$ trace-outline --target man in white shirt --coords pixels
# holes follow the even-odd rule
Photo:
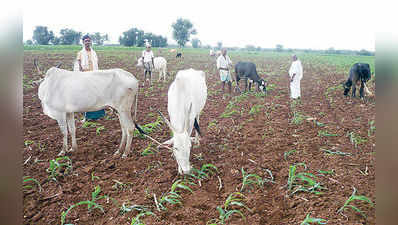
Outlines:
[[[290,84],[290,96],[292,99],[296,99],[301,97],[300,83],[303,76],[303,70],[300,59],[299,61],[295,53],[292,57],[293,62],[289,70]]]
[[[218,69],[220,74],[220,78],[222,82],[222,89],[224,94],[224,90],[225,84],[227,81],[229,88],[229,93],[231,94],[232,79],[229,69],[230,71],[230,67],[232,67],[232,62],[229,57],[229,56],[226,55],[227,51],[225,48],[223,48],[221,53],[222,53],[217,59],[217,69]]]
[[[142,56],[144,68],[144,84],[142,85],[145,85],[145,81],[149,81],[149,82],[151,86],[152,80],[152,68],[154,68],[154,55],[152,50],[151,49],[151,45],[148,43],[146,43],[146,51],[145,49],[142,53]],[[147,73],[149,73],[149,79],[147,79]]]

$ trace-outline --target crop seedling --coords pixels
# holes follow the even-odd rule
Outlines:
[[[252,107],[251,108],[249,112],[249,115],[256,114],[261,111],[262,107],[263,108],[265,107],[262,105],[255,105]]]
[[[296,125],[298,125],[302,123],[302,122],[306,117],[303,115],[298,111],[294,111],[293,113],[293,117],[291,122]]]
[[[373,120],[371,121],[369,121],[368,123],[369,125],[368,134],[369,138],[373,133],[374,135],[375,129],[376,131],[376,126],[374,125],[375,121]]]
[[[264,182],[262,178],[259,175],[255,174],[249,174],[244,171],[243,167],[242,166],[241,171],[243,179],[242,184],[240,191],[241,193],[246,187],[250,187],[250,186],[255,184],[259,186],[261,188],[263,188],[264,184]]]
[[[299,164],[291,165],[289,171],[289,175],[287,184],[289,192],[290,191],[292,191],[290,195],[292,195],[297,192],[301,191],[313,193],[318,195],[319,194],[324,194],[321,192],[317,190],[322,190],[327,188],[322,187],[319,182],[317,182],[312,178],[316,178],[316,176],[311,173],[301,172],[296,174],[296,172],[297,166],[301,165],[305,167],[305,171],[307,169],[305,164],[303,163],[297,163]],[[293,187],[298,187],[294,190],[293,191]]]
[[[50,164],[46,171],[49,173],[49,177],[47,177],[51,180],[57,181],[57,177],[61,175],[67,174],[71,169],[72,171],[72,163],[71,159],[67,156],[62,156],[64,157],[59,157],[54,160],[50,160]]]
[[[144,223],[140,221],[140,218],[144,216],[153,216],[157,217],[156,216],[153,212],[149,211],[147,211],[139,213],[136,217],[132,219],[131,224],[132,225],[145,225]]]
[[[336,134],[328,133],[328,132],[324,130],[320,130],[319,132],[318,130],[318,136],[323,137],[329,137],[338,136],[338,134]]]
[[[350,142],[355,146],[356,149],[360,143],[361,144],[367,142],[367,139],[361,138],[362,137],[358,134],[354,134],[356,133],[352,131],[353,132],[347,132],[346,136],[350,138]]]
[[[343,152],[339,151],[335,151],[324,149],[319,149],[322,151],[326,152],[327,154],[336,155],[346,156],[347,155],[351,155],[351,153]]]
[[[327,220],[319,218],[314,218],[310,217],[310,213],[308,214],[307,215],[305,219],[300,225],[318,224],[327,224]]]
[[[105,212],[103,208],[100,204],[96,203],[96,201],[106,198],[107,199],[111,199],[117,206],[117,202],[113,199],[106,195],[100,196],[99,197],[99,192],[100,194],[101,190],[100,186],[96,186],[94,190],[91,194],[91,200],[82,201],[75,204],[71,206],[65,211],[64,210],[61,214],[61,225],[64,225],[66,217],[71,210],[76,207],[80,205],[87,205],[88,210],[90,211],[95,209],[99,209],[102,213],[106,213]]]
[[[94,170],[91,174],[91,180],[94,181],[96,179],[100,180],[100,178],[99,177],[94,175]]]
[[[159,116],[158,116],[156,121],[155,122],[146,124],[141,126],[141,129],[148,135],[150,134],[159,127],[162,123],[162,118]],[[140,133],[136,128],[134,131],[134,137],[136,137],[138,136],[142,138],[145,138],[145,136]]]
[[[187,190],[192,193],[193,192],[191,188],[187,186],[185,182],[181,180],[176,180],[172,185],[170,192],[169,192],[161,197],[158,202],[157,198],[156,200],[156,196],[154,196],[155,204],[157,207],[158,211],[163,210],[167,210],[167,208],[165,206],[166,202],[167,203],[174,205],[178,204],[180,205],[183,203],[180,201],[181,197],[180,194],[181,190],[176,190],[178,189]]]
[[[296,152],[296,150],[294,149],[291,150],[284,153],[284,159],[287,160],[287,156],[289,156],[291,154]]]
[[[34,141],[32,140],[26,140],[25,142],[24,140],[24,145],[27,146],[28,146],[34,143]]]
[[[141,153],[142,156],[146,156],[149,155],[154,154],[154,151],[153,150],[157,151],[152,147],[152,143],[148,145]]]
[[[31,185],[25,183],[31,183],[31,182],[35,183],[38,187],[39,188],[39,192],[43,191],[42,190],[42,188],[40,184],[36,179],[29,176],[24,176],[23,179],[23,184],[24,184],[23,188],[26,189],[31,189],[34,187]]]
[[[245,220],[246,220],[246,218],[240,209],[231,209],[232,206],[242,207],[246,209],[250,212],[252,212],[252,210],[245,205],[243,201],[244,201],[246,197],[241,193],[239,192],[234,192],[229,195],[225,202],[223,206],[217,206],[217,210],[219,213],[219,218],[217,219],[212,219],[205,224],[210,225],[225,224],[228,219],[234,214],[238,214],[239,216]]]
[[[148,207],[141,205],[133,205],[127,206],[126,203],[123,202],[121,207],[120,208],[120,214],[123,215],[126,213],[127,213],[134,210],[141,212],[149,211],[148,208]]]
[[[105,130],[105,127],[104,126],[100,126],[96,128],[96,135],[100,135],[100,132],[103,130]]]
[[[228,118],[232,117],[232,115],[240,113],[236,110],[233,110],[229,112],[225,111],[224,111],[220,117],[223,118]]]
[[[113,179],[113,181],[116,183],[111,187],[115,190],[119,190],[123,191],[127,189],[129,186],[129,184],[126,184],[117,180]]]
[[[195,184],[193,183],[196,179],[201,186],[201,181],[205,179],[208,179],[210,175],[217,173],[218,173],[218,170],[216,166],[212,164],[203,164],[200,170],[193,167],[192,167],[191,171],[193,171],[187,176],[189,176],[188,179],[190,184]]]
[[[85,121],[82,125],[83,128],[97,127],[95,126],[99,125],[101,124],[95,122],[89,121]]]
[[[374,205],[372,201],[368,198],[366,196],[360,195],[361,196],[356,195],[356,191],[357,191],[355,187],[353,187],[353,192],[349,198],[348,198],[344,204],[337,212],[337,213],[341,213],[343,210],[347,210],[347,209],[351,208],[362,215],[365,219],[366,217],[366,216],[364,212],[363,212],[358,208],[352,205],[348,205],[353,201],[356,200],[363,201],[368,203],[373,207]]]

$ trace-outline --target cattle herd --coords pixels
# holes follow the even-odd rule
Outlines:
[[[76,140],[76,133],[74,113],[100,110],[107,106],[117,110],[122,133],[120,144],[114,154],[118,155],[123,152],[122,158],[127,157],[130,152],[134,128],[136,127],[142,132],[136,120],[139,83],[139,81],[133,74],[122,69],[113,69],[88,72],[70,71],[52,66],[46,73],[44,78],[41,82],[38,91],[38,96],[41,101],[43,113],[56,120],[63,135],[63,148],[58,155],[62,155],[69,151],[76,151],[78,148]],[[174,80],[169,87],[167,107],[170,121],[159,112],[166,123],[172,131],[172,137],[167,141],[161,144],[165,146],[172,145],[173,153],[178,165],[178,173],[183,174],[189,174],[191,169],[189,159],[193,140],[198,145],[200,132],[199,121],[200,114],[206,103],[207,96],[206,73],[192,68],[178,71]],[[349,78],[344,84],[344,96],[348,93],[353,84],[352,96],[355,96],[356,85],[360,83],[360,97],[364,98],[364,90],[368,95],[372,95],[365,85],[371,76],[369,64],[363,63],[355,63],[349,72]],[[257,90],[265,92],[267,83],[257,73],[255,64],[251,62],[238,62],[235,66],[235,79],[237,83],[237,92],[239,92],[239,79],[246,79],[245,92],[247,88],[247,80],[252,81],[249,85],[249,91],[252,82],[257,83]],[[167,68],[167,61],[162,57],[155,57],[154,62],[154,69],[159,72],[159,79],[166,80]],[[68,150],[68,132],[71,134],[72,148]],[[142,58],[137,59],[136,67],[142,67]],[[221,53],[210,50],[210,56],[215,56]],[[196,137],[190,137],[194,127],[196,131]],[[183,56],[179,51],[175,57]],[[134,107],[134,120],[131,114]]]

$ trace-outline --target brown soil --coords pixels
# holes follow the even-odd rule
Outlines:
[[[138,137],[133,139],[132,152],[127,159],[112,156],[121,139],[120,126],[116,116],[107,109],[108,118],[97,121],[106,128],[97,135],[96,128],[81,128],[81,122],[76,121],[79,150],[68,154],[73,164],[73,170],[69,173],[59,177],[56,182],[48,179],[49,160],[55,159],[62,146],[62,136],[56,121],[43,114],[37,94],[37,87],[24,86],[24,111],[23,115],[24,141],[34,141],[23,146],[23,174],[38,179],[43,189],[40,193],[36,188],[23,191],[24,224],[60,224],[61,213],[74,204],[91,198],[91,194],[98,184],[101,188],[101,193],[109,196],[117,201],[118,205],[104,199],[98,201],[104,208],[104,214],[99,210],[88,210],[86,205],[76,207],[66,216],[66,224],[129,224],[139,211],[133,211],[121,214],[120,205],[146,205],[158,217],[146,216],[141,219],[146,224],[203,224],[219,215],[215,207],[223,205],[228,195],[240,189],[242,182],[241,167],[247,172],[257,174],[264,178],[269,177],[267,169],[272,172],[275,183],[266,183],[262,189],[256,186],[243,192],[247,198],[245,202],[252,212],[242,208],[246,221],[235,214],[226,224],[300,224],[309,212],[312,217],[327,219],[328,224],[375,224],[375,207],[359,201],[352,203],[367,215],[367,219],[350,209],[340,214],[336,213],[352,193],[354,186],[358,191],[357,195],[365,195],[375,202],[375,134],[368,135],[369,121],[375,120],[375,98],[363,102],[358,99],[344,98],[340,89],[331,91],[329,95],[331,99],[324,96],[328,88],[337,85],[345,78],[346,74],[337,73],[335,67],[327,65],[321,66],[304,61],[305,73],[302,82],[302,98],[295,110],[325,125],[321,127],[305,119],[298,125],[292,123],[293,115],[286,76],[290,62],[289,57],[271,58],[231,56],[234,62],[251,60],[256,63],[259,74],[275,87],[264,97],[256,97],[253,92],[250,97],[235,104],[234,109],[239,111],[228,118],[220,118],[232,98],[228,96],[224,99],[220,93],[220,85],[213,58],[204,54],[195,55],[186,53],[182,60],[166,55],[169,72],[174,76],[179,69],[191,68],[203,70],[207,73],[208,98],[200,119],[200,124],[203,135],[200,146],[194,146],[191,152],[191,162],[196,169],[209,162],[218,168],[218,174],[202,181],[200,185],[190,185],[194,193],[182,192],[182,206],[167,205],[168,210],[159,212],[155,207],[153,195],[159,196],[169,191],[177,176],[177,165],[169,150],[162,149],[150,155],[142,156],[141,152],[151,143],[148,139]],[[140,88],[137,119],[141,125],[153,122],[157,119],[156,109],[167,115],[167,93],[171,78],[164,84],[155,81],[152,89]],[[317,175],[317,179],[326,189],[322,195],[300,192],[287,196],[287,183],[290,165],[304,162],[307,166],[307,172]],[[33,59],[38,58],[43,68],[48,68],[61,60],[64,64],[63,68],[71,69],[74,53],[40,53],[27,51],[24,58],[24,83],[39,79],[33,68]],[[135,68],[133,60],[138,52],[98,52],[101,68],[122,68],[132,73],[139,79],[143,79],[142,70]],[[167,125],[163,125],[151,134],[156,140],[164,141],[171,137]],[[346,134],[352,131],[368,140],[355,147]],[[351,153],[347,156],[326,154],[322,149]],[[123,189],[114,189],[115,179],[127,185]],[[253,105],[264,105],[258,113],[249,113]],[[325,131],[338,135],[334,137],[319,136],[318,131]],[[321,176],[318,171],[334,170],[334,174]],[[297,151],[287,156],[284,154],[293,149]],[[83,114],[77,113],[75,119],[80,120]],[[223,185],[220,191],[218,175]],[[92,174],[100,179],[92,180]]]

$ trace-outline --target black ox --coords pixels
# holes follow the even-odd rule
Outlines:
[[[347,96],[349,92],[352,85],[353,85],[352,90],[352,97],[355,97],[356,91],[356,86],[359,85],[359,81],[360,83],[360,88],[359,92],[360,94],[360,98],[364,98],[364,88],[368,95],[372,95],[366,86],[366,82],[371,78],[371,72],[369,64],[365,63],[355,63],[351,68],[349,74],[349,76],[347,80],[344,85],[344,95]]]
[[[256,82],[258,84],[257,89],[258,91],[262,90],[265,94],[266,90],[266,83],[257,73],[255,64],[250,62],[238,62],[235,66],[236,82],[238,91],[241,92],[241,91],[239,87],[239,80],[244,78],[245,82],[245,91],[246,93],[248,82],[247,83],[248,79],[250,81],[249,86],[249,90],[250,92],[252,82]]]

